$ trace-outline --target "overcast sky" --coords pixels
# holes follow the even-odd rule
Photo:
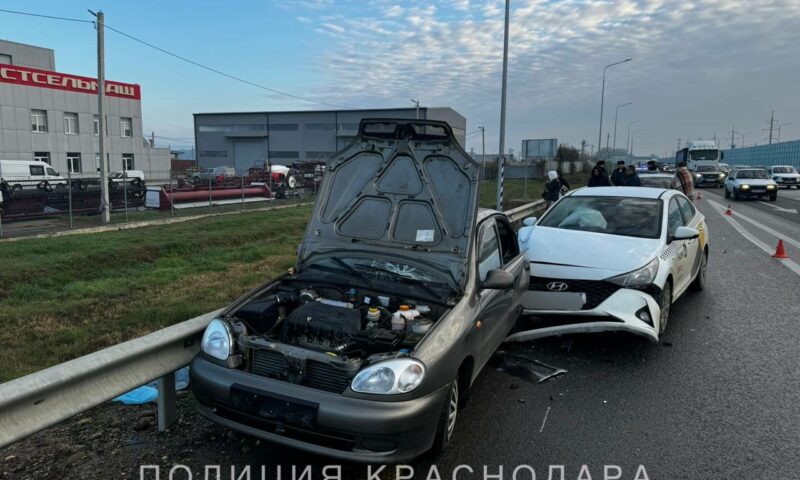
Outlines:
[[[635,126],[635,153],[673,154],[678,139],[711,139],[715,133],[728,145],[734,123],[745,144],[764,143],[764,128],[772,110],[783,126],[782,139],[800,138],[800,60],[800,1],[757,1],[569,1],[511,0],[507,146],[518,151],[523,138],[556,138],[571,145],[597,144],[603,66],[632,56],[633,61],[608,69],[604,131],[613,133],[615,106],[628,102],[634,105],[621,109],[616,144],[624,149],[629,121],[640,120]],[[103,8],[110,25],[179,54],[262,85],[323,102],[358,107],[412,106],[409,98],[420,99],[423,106],[450,106],[467,117],[467,132],[486,126],[487,151],[497,151],[503,26],[503,0],[385,1],[284,0],[271,2],[224,1],[123,2],[0,1],[1,8],[88,19],[86,8]],[[204,71],[109,32],[107,78],[142,84],[145,129],[177,143],[191,140],[192,112],[331,108],[273,94]],[[94,76],[94,32],[90,25],[0,14],[0,37],[55,49],[58,71]],[[480,135],[469,135],[467,146],[480,150]]]

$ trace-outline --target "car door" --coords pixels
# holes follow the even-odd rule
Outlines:
[[[478,269],[478,277],[480,292],[480,314],[477,320],[482,331],[481,340],[481,365],[488,360],[512,328],[519,312],[521,294],[527,287],[528,276],[524,268],[529,265],[524,256],[519,252],[514,231],[504,219],[493,215],[481,223],[479,230]],[[515,277],[514,287],[508,290],[480,289],[480,284],[486,277],[489,271],[495,269],[503,269]]]
[[[683,196],[673,197],[677,202],[682,214],[684,221],[684,225],[698,230],[698,232],[702,232],[704,228],[701,220],[701,216],[697,214],[695,207]],[[687,247],[687,254],[685,261],[688,268],[688,282],[693,279],[698,267],[702,253],[702,247],[699,239],[692,239],[684,241]]]
[[[667,207],[667,250],[672,263],[673,285],[673,294],[675,298],[687,287],[688,281],[691,277],[690,264],[687,264],[688,250],[687,240],[672,240],[678,228],[686,225],[678,201],[677,203],[677,195],[671,198]]]

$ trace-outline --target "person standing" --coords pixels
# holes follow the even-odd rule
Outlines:
[[[546,203],[546,208],[548,208],[560,198],[561,192],[561,184],[559,180],[558,175],[556,171],[548,171],[548,180],[545,186],[544,198]]]
[[[674,189],[678,189],[684,193],[690,200],[694,199],[693,187],[694,187],[692,176],[687,167],[686,162],[681,161],[678,165],[678,169],[672,181],[671,187]]]
[[[617,166],[612,173],[610,179],[611,183],[616,186],[622,186],[624,182],[625,176],[625,161],[618,161]]]
[[[557,173],[561,188],[561,191],[562,195],[567,192],[571,188],[570,185],[564,176],[561,170],[557,170]]]
[[[604,170],[597,166],[592,169],[591,175],[588,181],[588,187],[597,187],[610,186],[609,179]]]
[[[621,186],[629,186],[641,187],[641,181],[637,174],[634,165],[628,165],[625,170]]]

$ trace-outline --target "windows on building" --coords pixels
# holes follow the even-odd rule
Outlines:
[[[122,137],[132,137],[133,134],[132,129],[132,119],[129,117],[120,117],[120,131]]]
[[[11,65],[12,63],[12,59],[11,55],[5,54],[0,54],[0,64],[4,64]]]
[[[132,170],[135,168],[134,163],[134,155],[132,154],[122,154],[122,161],[123,171]]]
[[[81,160],[81,154],[76,152],[68,152],[67,155],[67,164],[68,172],[73,173],[81,173],[82,169]]]
[[[45,163],[49,164],[51,163],[50,156],[49,152],[34,152],[34,161],[44,162]]]
[[[47,124],[47,113],[45,110],[41,110],[31,109],[31,116],[32,132],[46,133],[48,131]]]
[[[99,127],[99,115],[93,115],[93,134],[95,135],[99,135],[100,128]]]
[[[251,133],[253,134],[266,132],[266,124],[238,124],[234,125],[198,125],[198,131],[202,133]]]
[[[332,131],[336,130],[336,123],[306,123],[304,128],[308,131]]]
[[[65,134],[78,134],[79,132],[78,113],[66,112],[64,114],[64,130]]]

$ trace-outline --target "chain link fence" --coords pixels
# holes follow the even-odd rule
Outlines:
[[[229,169],[219,175],[204,170],[177,172],[149,172],[154,179],[129,178],[123,174],[108,180],[110,224],[118,224],[215,213],[256,210],[271,206],[314,201],[325,167],[316,163],[306,166],[273,172],[257,169],[237,172]],[[43,234],[74,229],[104,226],[100,182],[99,178],[75,178],[68,177],[41,181],[9,179],[0,180],[0,238],[7,238]]]

